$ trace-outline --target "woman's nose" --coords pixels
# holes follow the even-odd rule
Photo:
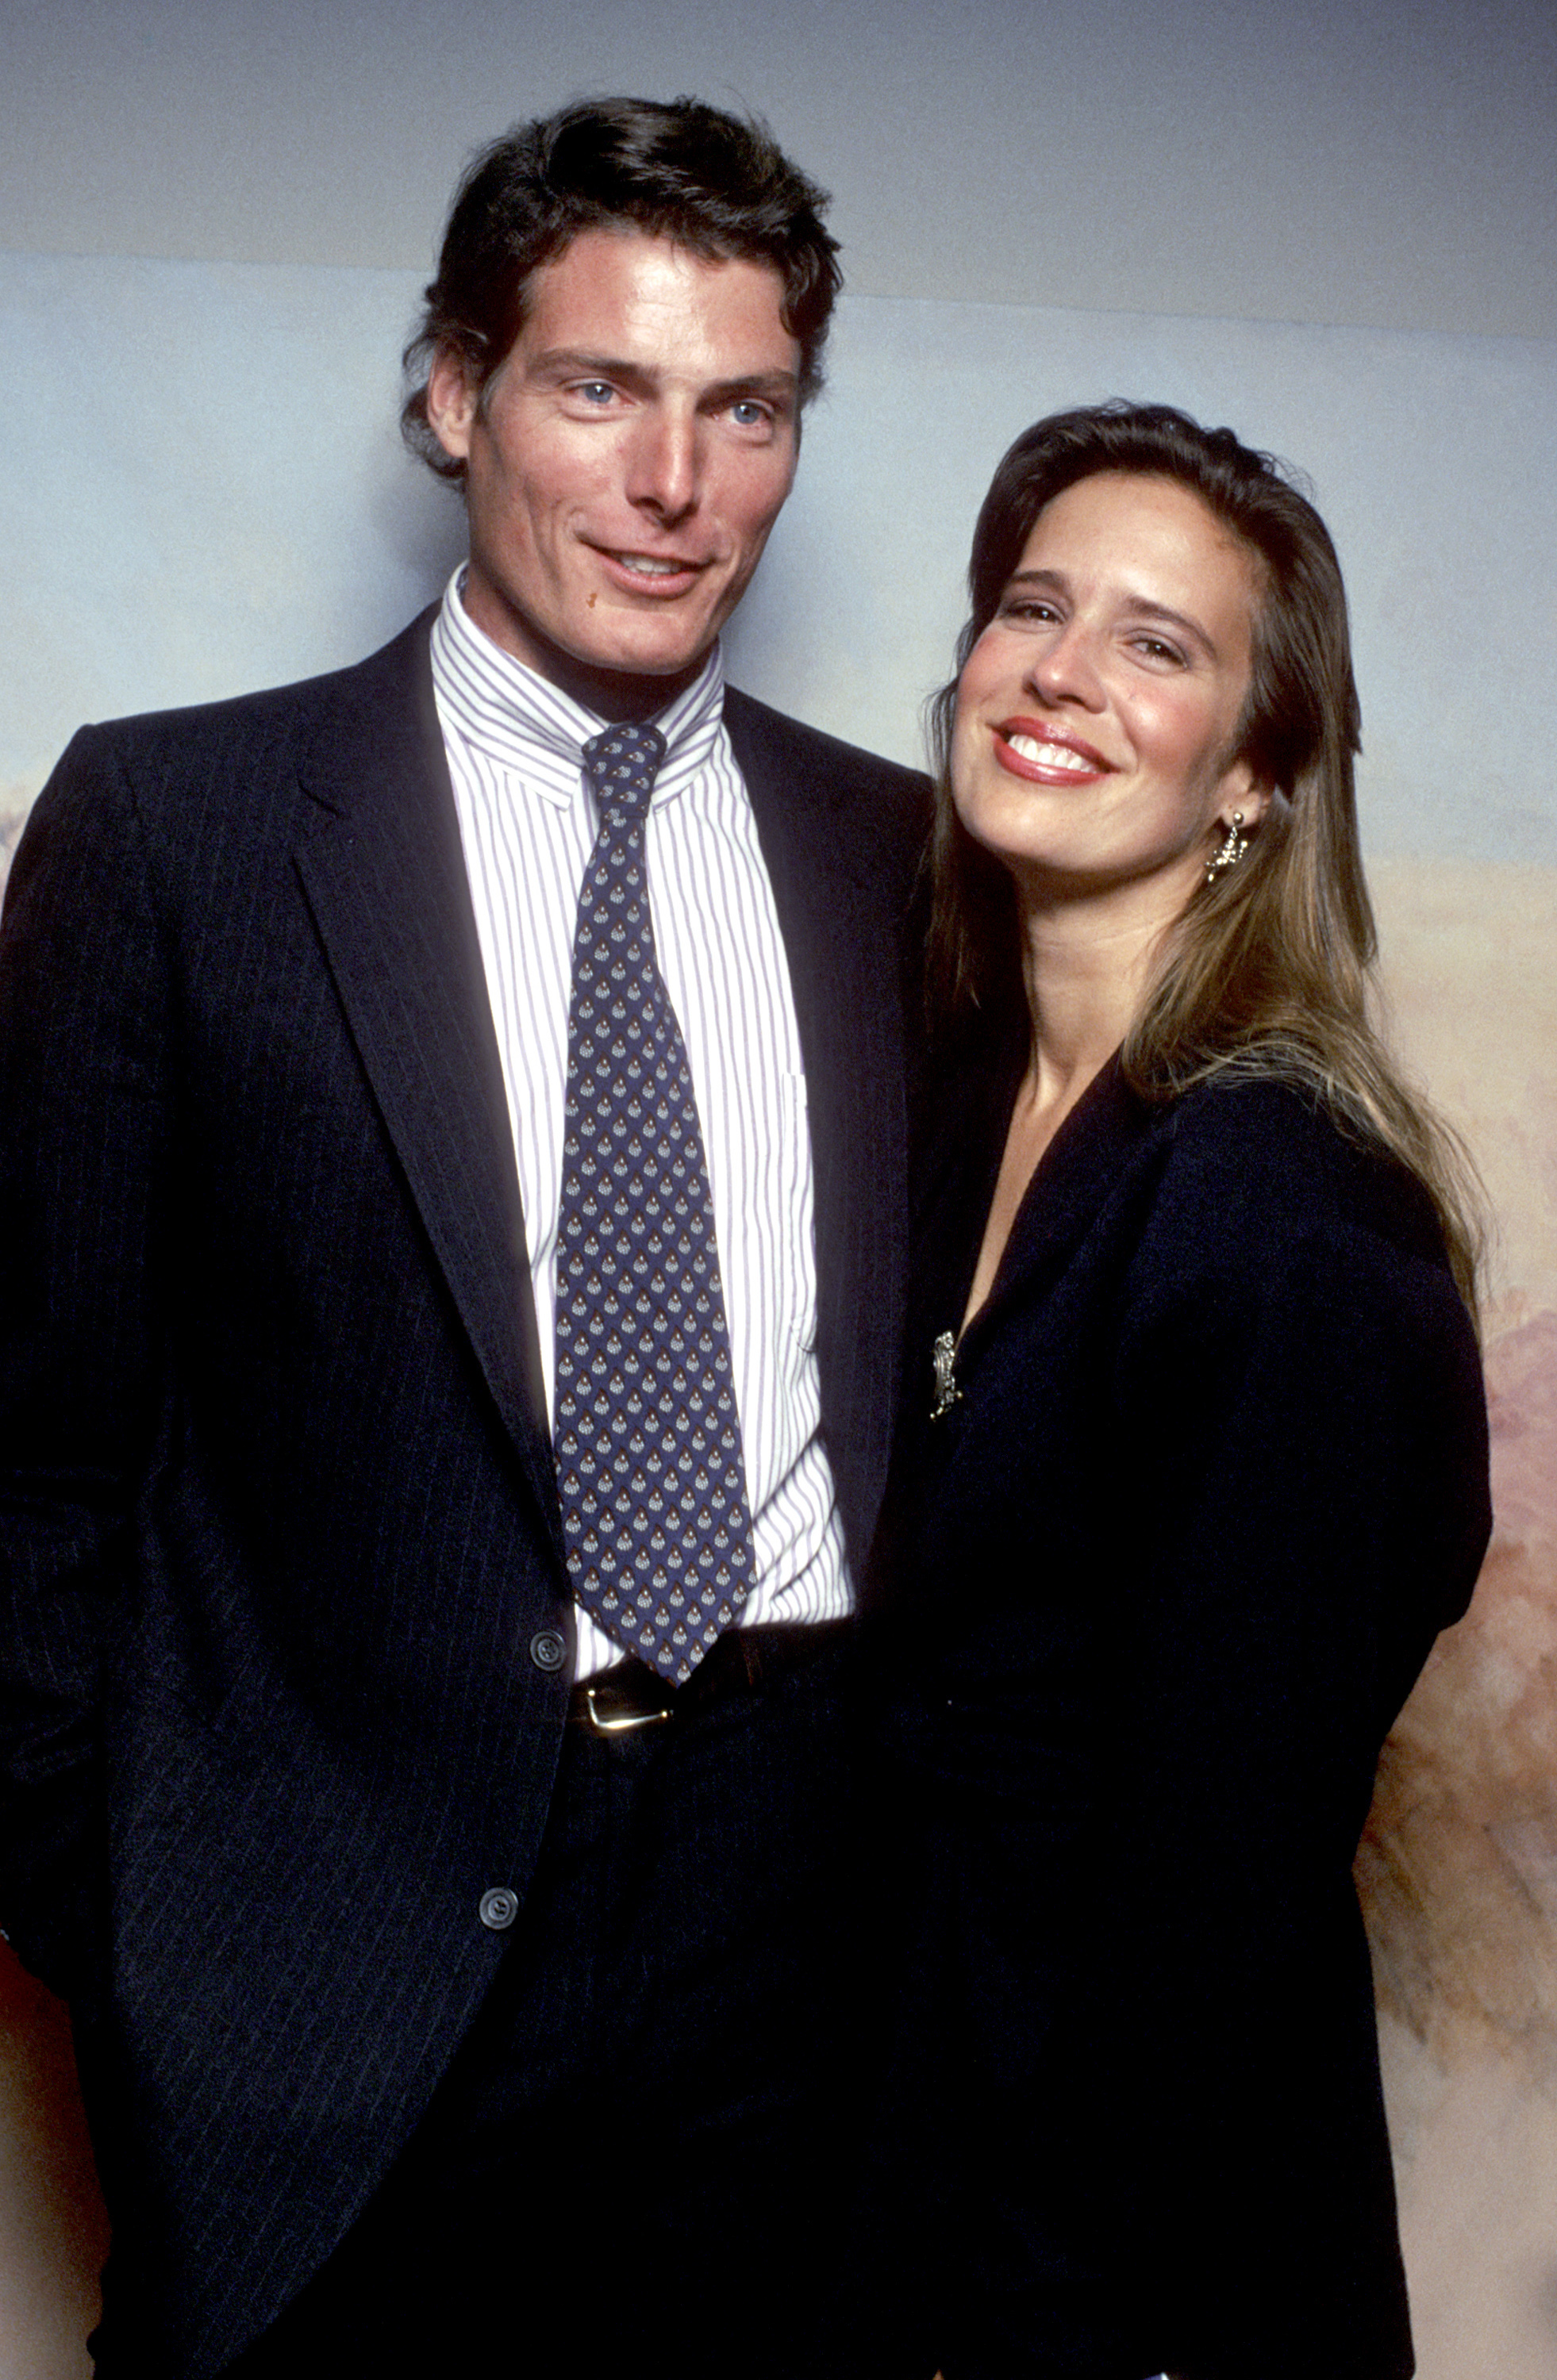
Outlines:
[[[1097,710],[1104,698],[1092,638],[1082,623],[1071,621],[1057,628],[1033,656],[1028,672],[1029,682],[1047,703],[1074,702],[1089,710]]]

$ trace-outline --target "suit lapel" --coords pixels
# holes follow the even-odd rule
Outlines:
[[[862,776],[852,785],[828,759],[827,746],[731,690],[726,695],[725,723],[751,799],[785,947],[805,1067],[813,1167],[818,1281],[818,1350],[824,1435],[853,1562],[862,1564],[874,1529],[885,1474],[894,1405],[907,1246],[903,937],[894,880],[881,868],[881,821]]]
[[[312,808],[298,844],[298,867],[361,1062],[438,1263],[493,1395],[561,1552],[560,1528],[526,1245],[501,1066],[430,674],[427,615],[383,652],[341,679],[338,703],[300,764]],[[903,935],[896,882],[880,868],[880,829],[864,781],[849,785],[819,740],[730,691],[725,722],[753,806],[787,954],[806,1075],[814,1176],[822,1424],[853,1560],[862,1561],[873,1530],[890,1448],[907,1250]]]
[[[297,863],[359,1054],[440,1268],[493,1395],[561,1552],[561,1539],[524,1231],[503,1077],[431,678],[427,614],[385,651],[342,679],[342,701],[302,759],[302,782],[314,805],[298,843]]]

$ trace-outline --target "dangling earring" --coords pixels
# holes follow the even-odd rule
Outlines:
[[[1242,832],[1245,813],[1235,809],[1222,844],[1207,863],[1205,880],[1208,884],[1214,883],[1219,874],[1236,866],[1247,848],[1248,839]]]

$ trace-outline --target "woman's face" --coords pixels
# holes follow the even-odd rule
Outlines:
[[[1176,912],[1188,898],[1235,808],[1252,825],[1267,796],[1231,748],[1249,685],[1257,587],[1252,558],[1192,492],[1163,477],[1108,471],[1081,480],[1056,496],[1039,516],[994,616],[974,648],[959,682],[953,746],[953,791],[962,823],[1040,899],[1147,882]]]

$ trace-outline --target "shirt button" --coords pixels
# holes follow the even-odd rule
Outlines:
[[[558,1630],[547,1628],[537,1632],[530,1640],[529,1654],[533,1664],[543,1672],[553,1673],[564,1668],[566,1658],[566,1645],[565,1637]]]
[[[480,1899],[478,1913],[481,1924],[490,1930],[500,1931],[512,1926],[518,1911],[518,1896],[509,1888],[493,1888],[485,1891]]]

